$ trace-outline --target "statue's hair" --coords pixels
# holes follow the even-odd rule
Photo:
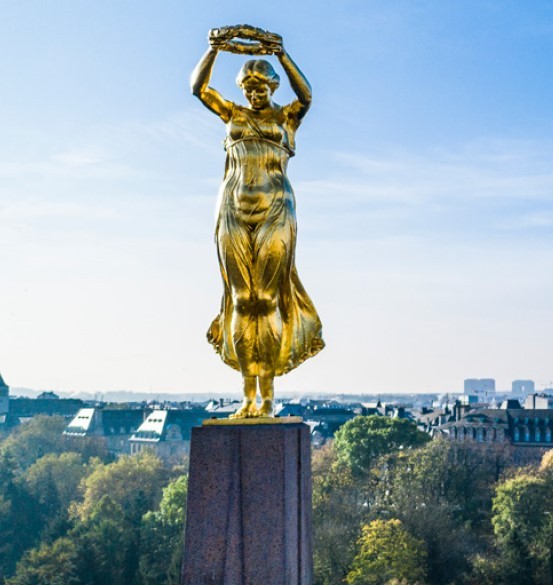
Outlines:
[[[280,82],[280,78],[272,66],[268,61],[260,59],[246,61],[237,75],[236,82],[239,87],[243,87],[244,83],[251,78],[267,83],[273,92],[279,87]]]

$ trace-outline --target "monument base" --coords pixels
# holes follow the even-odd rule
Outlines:
[[[185,545],[181,585],[312,585],[311,462],[309,427],[302,423],[284,423],[280,424],[254,424],[208,425],[192,429]]]

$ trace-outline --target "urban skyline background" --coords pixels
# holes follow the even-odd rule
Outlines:
[[[551,73],[553,6],[544,0],[528,4],[472,0],[459,4],[430,1],[349,1],[328,4],[282,1],[278,5],[211,3],[61,0],[50,2],[4,0],[0,26],[1,122],[0,158],[0,370],[9,386],[73,391],[221,392],[238,390],[241,376],[221,363],[205,340],[205,331],[219,308],[221,289],[213,237],[215,200],[224,165],[224,126],[189,94],[188,76],[207,45],[208,28],[245,22],[283,34],[286,48],[312,82],[315,102],[298,133],[298,154],[288,168],[298,203],[298,272],[322,316],[327,349],[276,383],[278,392],[462,392],[464,378],[496,378],[498,389],[509,388],[513,379],[531,378],[539,388],[552,385],[553,259],[553,77]],[[213,83],[228,99],[243,101],[233,82],[243,58],[223,53],[217,61]],[[275,100],[283,104],[293,97],[284,78]]]

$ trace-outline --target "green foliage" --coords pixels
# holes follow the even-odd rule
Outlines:
[[[374,415],[372,416],[359,416],[349,421],[338,430],[335,436],[335,446],[339,460],[350,468],[355,477],[367,477],[378,458],[386,454],[423,445],[430,440],[428,435],[418,430],[413,422],[405,420]]]
[[[123,456],[114,463],[107,465],[98,464],[90,475],[82,481],[81,488],[83,495],[82,502],[73,503],[72,512],[73,517],[82,521],[88,520],[95,512],[97,507],[105,496],[109,496],[112,501],[121,508],[126,518],[135,526],[139,526],[142,516],[149,510],[153,509],[160,500],[163,486],[167,483],[170,475],[163,465],[160,459],[147,450],[135,456]]]
[[[367,516],[366,495],[368,486],[354,479],[349,468],[339,463],[332,442],[320,450],[314,451],[312,464],[313,472],[313,517],[314,539],[314,577],[316,585],[334,585],[344,581],[355,554],[355,546],[360,533],[360,526]]]
[[[68,509],[71,503],[76,498],[79,484],[86,475],[91,472],[95,464],[93,463],[85,465],[80,454],[68,452],[60,454],[49,454],[42,457],[35,462],[22,474],[21,479],[25,484],[28,491],[40,505],[40,512],[44,525],[48,527],[48,535],[53,536],[60,536],[59,532],[67,529]]]
[[[51,416],[41,415],[35,417],[28,422],[20,426],[6,439],[0,445],[0,451],[10,456],[19,468],[25,469],[30,466],[39,458],[49,453],[55,453],[60,454],[66,450],[63,433],[68,423],[62,416]]]
[[[443,440],[435,440],[420,448],[387,456],[379,475],[378,493],[374,513],[400,519],[408,530],[424,540],[427,552],[429,581],[434,585],[447,585],[451,583],[464,583],[465,575],[470,568],[469,559],[477,549],[486,546],[490,529],[491,501],[497,476],[508,464],[510,452],[493,446],[465,443],[461,444]]]
[[[183,475],[170,482],[163,490],[163,495],[159,507],[159,511],[157,514],[162,524],[166,525],[182,527],[184,525],[186,513],[186,503],[188,491],[188,475]]]
[[[506,468],[509,460],[509,454],[500,449],[496,450],[493,446],[465,443],[461,444],[437,439],[419,449],[402,453],[397,456],[388,458],[385,467],[387,471],[384,484],[390,505],[403,512],[417,508],[442,505],[455,512],[459,522],[467,523],[476,528],[489,520],[490,504],[495,484],[500,472]]]
[[[550,496],[553,486],[551,478],[540,473],[522,472],[500,484],[493,502],[493,526],[498,546],[503,558],[503,564],[509,567],[510,577],[520,584],[533,583],[537,579],[547,576],[552,580],[553,552],[553,503]]]
[[[184,526],[186,511],[187,483],[187,476],[180,476],[169,484],[163,491],[163,496],[157,511],[147,513],[144,518],[142,529],[142,551],[139,568],[141,585],[158,585],[162,582],[166,585],[180,585],[180,570],[182,561]]]
[[[50,544],[43,544],[40,548],[29,551],[19,564],[16,576],[5,580],[5,585],[80,585],[84,583],[81,579],[79,573],[79,551],[72,539],[66,538],[61,538]]]
[[[0,583],[4,577],[11,575],[17,562],[25,550],[33,546],[38,541],[42,525],[40,519],[40,510],[38,502],[27,490],[25,485],[19,481],[15,473],[15,463],[11,457],[5,453],[0,453]]]
[[[412,585],[425,582],[434,585],[520,585],[550,583],[553,575],[553,504],[548,496],[553,490],[553,451],[545,456],[540,467],[508,472],[512,454],[508,447],[429,440],[409,422],[381,417],[360,417],[346,424],[337,434],[336,441],[313,453],[313,504],[315,585],[361,584]],[[159,459],[149,452],[108,463],[88,457],[94,450],[60,453],[66,448],[55,417],[42,417],[0,444],[0,583],[15,585],[178,585],[183,543],[187,478],[165,468]]]
[[[10,585],[40,585],[44,584],[97,585],[177,585],[182,551],[182,538],[187,488],[186,477],[180,477],[167,486],[171,474],[153,454],[146,452],[134,457],[122,457],[112,464],[104,464],[97,460],[84,463],[80,454],[45,455],[29,467],[18,479],[0,466],[0,478],[17,488],[26,490],[27,503],[35,500],[39,504],[37,518],[66,518],[63,527],[58,523],[59,535],[52,530],[45,533],[39,547],[27,551],[18,563],[16,573],[6,583]],[[5,491],[0,490],[0,514],[10,514],[12,509],[11,501],[6,498]],[[7,577],[24,549],[9,552],[11,563],[3,573]],[[65,514],[68,506],[71,510],[71,523]],[[40,534],[39,526],[35,531],[35,542]],[[35,543],[27,542],[26,549]]]
[[[79,548],[83,553],[81,557],[82,566],[81,571],[83,575],[87,574],[93,578],[93,582],[104,585],[133,585],[137,583],[136,578],[140,543],[137,529],[126,519],[121,504],[117,503],[108,495],[103,495],[94,507],[90,514],[82,523],[78,523],[70,535],[79,543]]]
[[[358,550],[346,579],[347,585],[385,585],[393,582],[414,585],[422,585],[425,581],[425,549],[423,541],[411,536],[398,519],[387,520],[375,520],[362,528],[362,534],[358,541]]]

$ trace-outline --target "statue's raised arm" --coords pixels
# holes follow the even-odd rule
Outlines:
[[[226,123],[229,119],[232,105],[229,101],[225,100],[221,94],[209,86],[210,81],[213,68],[221,44],[215,39],[212,40],[210,35],[210,46],[196,66],[191,76],[190,82],[192,93],[208,108],[222,118]]]
[[[311,89],[305,77],[283,48],[282,37],[247,25],[213,29],[209,35],[210,48],[196,66],[191,79],[192,91],[206,106],[225,121],[227,133],[225,147],[227,155],[216,228],[216,242],[224,289],[220,313],[211,324],[206,337],[227,364],[242,373],[244,402],[233,418],[273,416],[274,378],[293,369],[324,347],[321,322],[313,304],[299,279],[295,265],[296,227],[295,198],[287,173],[288,160],[295,152],[295,133],[311,102]],[[251,59],[244,63],[236,79],[248,103],[245,107],[226,100],[209,85],[213,65],[219,50],[248,55],[276,54],[298,99],[283,107],[273,103],[273,96],[281,79],[270,63],[262,59]],[[262,405],[255,404],[258,389]]]
[[[310,106],[312,99],[312,93],[310,84],[299,68],[281,45],[281,50],[275,52],[289,80],[291,86],[297,97],[298,104],[291,104],[292,108],[297,109],[297,114],[300,120],[306,113]]]

